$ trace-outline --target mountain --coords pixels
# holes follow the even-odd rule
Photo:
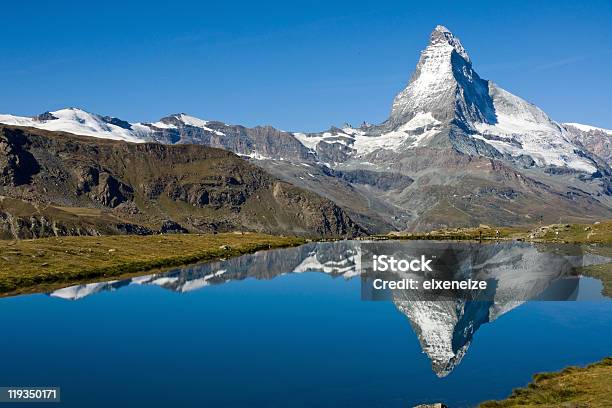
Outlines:
[[[336,128],[324,133],[296,134],[297,138],[316,152],[320,159],[336,170],[357,169],[407,175],[414,181],[410,185],[392,193],[379,192],[379,196],[407,213],[400,215],[407,229],[423,229],[484,223],[511,225],[531,224],[541,219],[552,222],[610,217],[611,171],[605,160],[576,143],[570,132],[547,116],[542,110],[481,77],[475,72],[471,60],[461,42],[444,27],[439,26],[432,32],[429,43],[421,55],[415,71],[406,88],[399,93],[394,100],[389,118],[380,125]]]
[[[10,124],[134,142],[155,142],[167,144],[198,144],[225,149],[238,154],[282,180],[316,193],[335,202],[357,222],[373,231],[412,230],[459,226],[475,226],[483,223],[499,225],[527,225],[539,222],[585,222],[612,217],[612,170],[609,163],[609,134],[605,131],[555,122],[540,109],[478,75],[466,50],[459,39],[443,26],[436,26],[408,84],[394,99],[388,119],[376,125],[332,127],[328,131],[316,133],[286,132],[267,126],[250,128],[200,119],[184,114],[174,114],[152,123],[129,123],[117,118],[97,115],[73,108],[49,112],[30,118],[0,114],[0,122]]]
[[[456,151],[498,159],[502,159],[531,167],[559,166],[587,173],[597,172],[597,162],[579,153],[562,126],[552,120],[539,108],[500,88],[492,82],[481,79],[472,67],[472,62],[460,41],[444,27],[438,25],[431,35],[429,44],[422,53],[414,73],[407,87],[395,97],[389,118],[379,126],[356,129],[349,127],[322,134],[297,136],[305,143],[316,149],[319,143],[344,144],[350,148],[347,152],[349,157],[376,158],[371,155],[381,150],[408,151],[420,148],[453,147]]]
[[[251,128],[235,125],[229,125],[219,122],[202,120],[185,114],[176,114],[165,117],[154,123],[129,123],[118,118],[93,114],[77,108],[68,108],[41,114],[33,117],[21,117],[10,115],[0,115],[0,123],[11,125],[32,127],[45,130],[69,132],[74,134],[139,143],[148,142],[157,142],[167,144],[200,144],[232,151],[237,154],[259,158],[273,157],[280,160],[308,160],[311,153],[297,140],[291,134],[277,130],[269,126]]]
[[[563,123],[562,126],[568,132],[569,136],[574,143],[583,149],[602,158],[608,165],[612,165],[612,130],[605,129],[576,123]]]
[[[69,108],[52,112],[48,112],[32,117],[22,117],[11,115],[0,115],[0,123],[17,126],[23,126],[52,131],[58,131],[67,132],[79,135],[134,142],[140,142],[145,141],[137,135],[133,128],[137,127],[119,119],[106,116],[95,115],[76,108]]]
[[[197,144],[224,149],[235,153],[258,164],[279,178],[317,193],[334,201],[349,211],[354,220],[374,231],[385,231],[393,228],[392,224],[380,214],[379,208],[383,208],[385,213],[397,211],[391,205],[361,192],[345,179],[354,175],[346,172],[340,177],[330,168],[319,164],[316,155],[290,133],[280,131],[268,126],[249,128],[237,125],[229,125],[219,122],[202,120],[185,114],[176,114],[165,117],[154,123],[129,123],[118,118],[93,114],[77,108],[67,108],[30,117],[19,117],[11,115],[0,115],[0,123],[55,131],[59,130],[75,134],[138,143],[154,142],[166,144]],[[403,176],[403,183],[410,179]]]
[[[340,207],[316,194],[281,181],[230,152],[198,145],[167,145],[152,143],[128,143],[121,141],[96,139],[64,133],[0,125],[0,238],[32,238],[57,235],[91,235],[121,233],[146,234],[156,232],[208,232],[242,230],[315,236],[355,236],[365,232]]]

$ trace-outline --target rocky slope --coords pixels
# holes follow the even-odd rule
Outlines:
[[[580,147],[602,158],[608,165],[612,165],[612,130],[604,129],[576,123],[565,123],[561,125],[568,133],[571,139]]]
[[[0,236],[5,237],[33,237],[82,234],[89,235],[108,233],[201,232],[236,230],[240,229],[281,234],[352,236],[364,232],[340,207],[316,194],[281,181],[230,152],[198,145],[171,146],[151,143],[136,144],[109,140],[98,140],[61,133],[2,125],[0,131]]]

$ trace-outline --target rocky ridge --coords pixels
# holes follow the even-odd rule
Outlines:
[[[5,237],[30,238],[57,235],[91,235],[111,233],[196,232],[212,232],[238,230],[318,236],[354,236],[365,232],[340,207],[310,191],[304,190],[281,181],[230,152],[198,145],[168,145],[148,143],[137,144],[108,140],[99,140],[62,133],[7,126],[0,126],[0,202],[0,232]]]

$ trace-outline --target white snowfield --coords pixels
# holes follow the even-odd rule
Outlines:
[[[50,112],[57,119],[43,120],[39,120],[28,117],[22,117],[10,115],[0,115],[0,123],[12,125],[32,127],[52,131],[61,131],[81,135],[109,139],[140,143],[145,141],[143,138],[136,136],[135,132],[106,122],[98,115],[92,114],[83,110],[74,108],[68,108]]]
[[[478,134],[473,136],[486,142],[501,152],[510,154],[511,156],[528,155],[540,166],[552,165],[572,168],[581,171],[592,173],[597,170],[593,163],[575,152],[580,149],[569,139],[566,131],[556,122],[551,119],[540,109],[536,106],[491,83],[490,90],[498,123],[492,125],[485,123],[472,123]],[[495,136],[502,140],[491,140],[486,137]],[[519,142],[519,146],[511,142]]]
[[[35,117],[25,117],[10,115],[0,115],[0,123],[19,126],[24,126],[53,131],[61,131],[80,135],[138,143],[152,141],[151,135],[157,131],[179,129],[176,125],[160,121],[152,123],[129,123],[131,130],[115,125],[104,120],[100,115],[94,114],[78,108],[67,108],[49,112],[56,119],[39,119]],[[173,115],[173,117],[186,125],[199,128],[219,136],[225,136],[224,132],[208,127],[209,121],[204,120],[184,114]]]
[[[370,136],[362,135],[355,140],[355,146],[358,156],[363,156],[379,149],[394,150],[401,148],[414,148],[425,144],[428,139],[438,133],[436,127],[442,123],[434,118],[430,112],[418,112],[411,120],[391,132],[383,133],[379,136],[374,137]],[[420,128],[421,132],[417,132]]]
[[[411,120],[392,131],[383,133],[379,135],[371,135],[361,129],[357,129],[350,127],[345,127],[336,133],[328,132],[317,134],[293,133],[293,136],[297,138],[304,146],[314,151],[321,142],[332,144],[340,144],[349,147],[354,150],[354,157],[361,157],[378,150],[396,150],[400,148],[404,148],[408,149],[424,145],[429,138],[438,133],[437,126],[442,123],[434,118],[430,112],[424,113],[419,111]]]

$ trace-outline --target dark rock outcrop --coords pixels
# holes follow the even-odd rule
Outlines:
[[[8,129],[9,138],[0,138],[0,183],[13,186],[29,183],[33,175],[39,171],[39,166],[36,160],[28,150],[28,140],[20,132],[16,132]]]
[[[189,231],[183,227],[179,224],[171,220],[165,220],[162,224],[160,230],[161,233],[186,233]]]

